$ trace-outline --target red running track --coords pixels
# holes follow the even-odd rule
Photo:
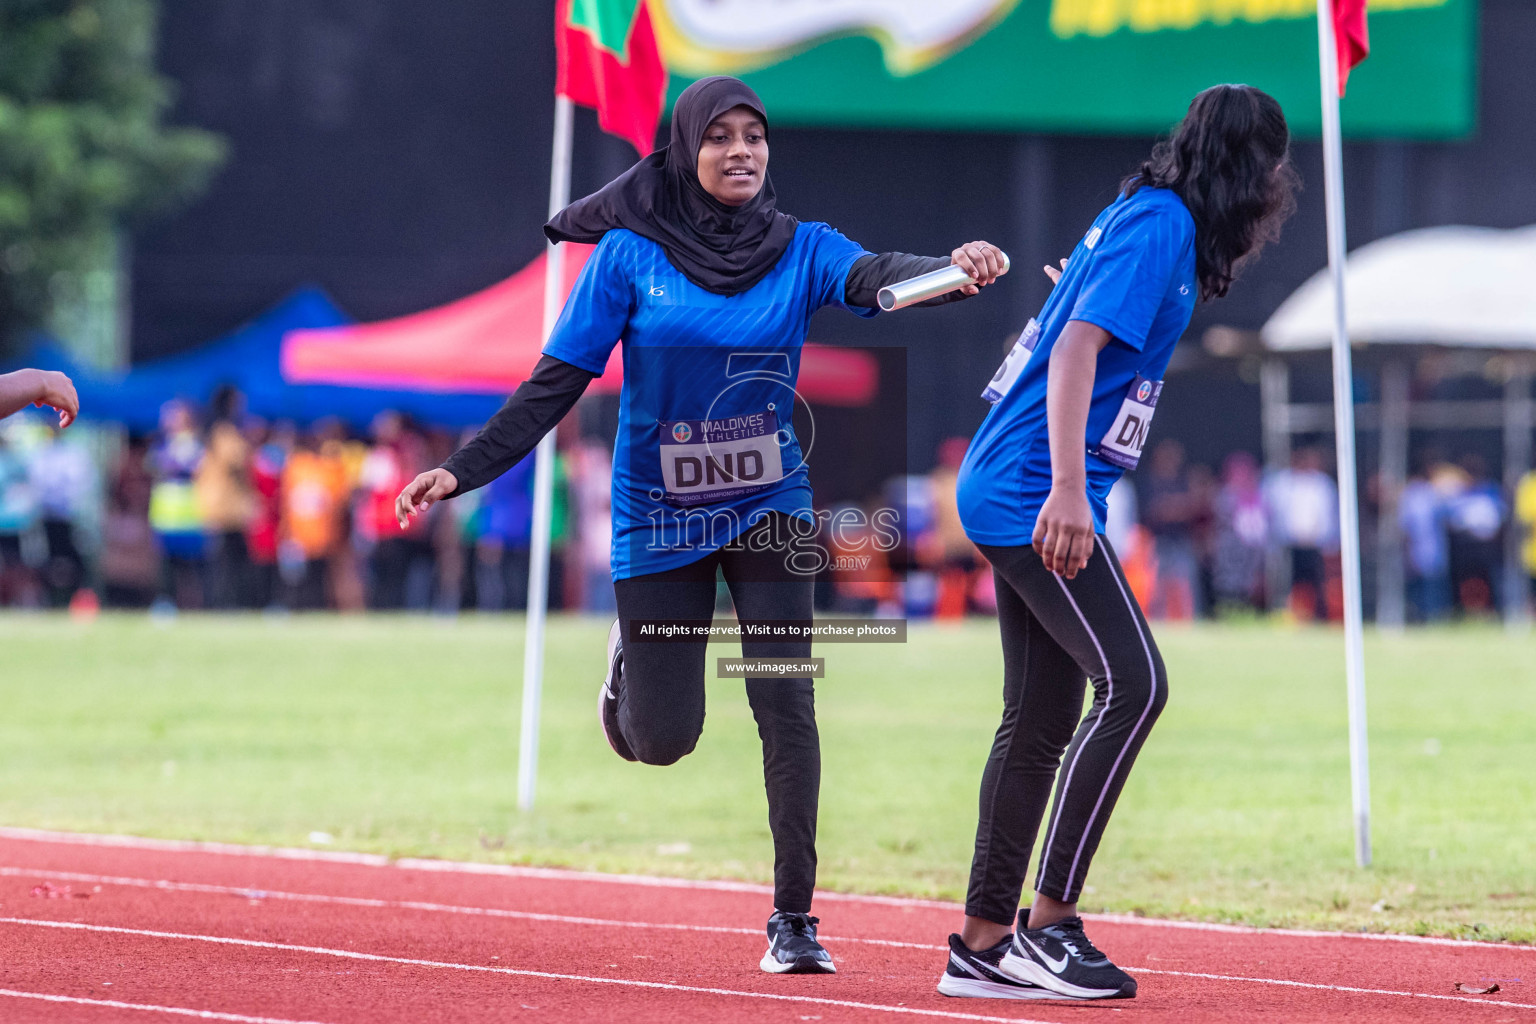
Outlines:
[[[769,976],[759,972],[769,891],[756,886],[410,860],[0,829],[0,1022],[155,1022],[196,1019],[271,1024],[391,1024],[598,1020],[639,1024],[702,1021],[872,1024],[948,1020],[1197,1024],[1242,1020],[1536,1023],[1536,947],[1358,935],[1272,931],[1107,917],[1090,919],[1093,940],[1140,980],[1136,1000],[1103,1002],[948,999],[933,991],[945,961],[944,938],[960,921],[959,907],[938,902],[825,894],[817,897],[822,936],[840,966],[836,976]],[[1495,983],[1498,993],[1468,996],[1455,987]]]

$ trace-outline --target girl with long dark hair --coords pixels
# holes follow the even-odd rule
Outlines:
[[[1223,84],[1198,94],[1185,117],[1095,221],[1064,265],[1038,321],[1032,321],[984,393],[995,405],[972,441],[958,479],[959,507],[966,531],[994,567],[1004,659],[1004,712],[982,778],[979,821],[962,933],[950,936],[950,959],[938,990],[946,995],[1015,998],[1133,997],[1137,984],[1088,941],[1076,907],[1094,853],[1132,764],[1167,697],[1166,675],[1155,641],[1104,533],[1108,490],[1140,457],[1173,347],[1188,325],[1195,302],[1224,296],[1242,268],[1277,232],[1294,207],[1288,128],[1278,103],[1257,88]],[[1039,861],[1032,906],[1019,910],[1025,875],[1054,783],[1056,794]],[[1091,710],[1081,719],[1086,678],[1095,688]]]
[[[805,462],[792,417],[800,355],[811,315],[826,305],[874,316],[880,287],[954,263],[976,282],[926,305],[974,294],[1003,273],[1002,252],[985,242],[967,243],[943,258],[869,253],[824,223],[801,222],[779,211],[768,173],[768,120],[757,94],[737,79],[720,76],[697,81],[680,95],[673,110],[670,145],[647,157],[602,190],[562,210],[544,229],[555,240],[599,243],[576,283],[535,371],[479,434],[444,463],[407,486],[396,503],[400,522],[438,501],[483,485],[521,460],[567,412],[622,340],[624,375],[614,459],[612,568],[619,616],[608,637],[608,675],[599,693],[600,727],[620,758],[655,765],[672,764],[690,752],[700,737],[705,713],[705,637],[656,640],[645,625],[707,627],[715,609],[717,573],[724,574],[741,624],[811,625],[816,556],[807,547],[816,531]],[[745,686],[762,742],[769,820],[775,851],[775,897],[761,969],[773,973],[834,972],[833,960],[817,940],[812,907],[820,759],[811,677],[748,678]],[[811,641],[742,638],[745,658],[809,658]]]

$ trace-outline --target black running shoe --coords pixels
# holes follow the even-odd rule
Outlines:
[[[994,946],[982,951],[973,951],[965,945],[958,934],[950,934],[949,939],[950,952],[947,967],[937,987],[939,993],[947,996],[1016,999],[1060,999],[1058,994],[1036,985],[1011,978],[1000,971],[998,964],[1010,948],[1013,938],[1011,933]]]
[[[821,946],[816,937],[817,918],[804,914],[775,911],[767,923],[768,949],[759,964],[762,970],[769,973],[837,973],[829,953]]]
[[[1081,919],[1075,916],[1041,929],[1024,929],[1025,920],[1022,915],[1011,948],[1000,962],[999,969],[1013,979],[1034,984],[1065,996],[1086,999],[1135,997],[1137,982],[1117,967],[1086,938]]]
[[[607,646],[607,675],[600,690],[599,701],[599,717],[603,733],[611,747],[621,758],[633,762],[638,760],[623,736],[618,724],[618,692],[622,684],[622,652],[621,621],[616,619],[610,630]]]

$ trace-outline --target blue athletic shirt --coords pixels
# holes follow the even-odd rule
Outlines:
[[[1120,197],[1102,211],[1070,256],[1068,266],[1038,317],[1039,335],[1035,350],[1008,392],[995,404],[972,440],[958,475],[958,505],[964,529],[975,543],[997,546],[1030,545],[1038,514],[1050,492],[1052,479],[1046,409],[1047,373],[1050,352],[1069,320],[1089,321],[1109,332],[1114,338],[1098,355],[1086,433],[1087,490],[1097,532],[1104,532],[1108,493],[1124,469],[1091,452],[1112,427],[1137,377],[1153,382],[1152,401],[1177,341],[1187,328],[1198,295],[1193,219],[1176,192],[1146,186],[1129,198]]]
[[[869,253],[825,223],[801,222],[788,249],[764,278],[748,290],[726,297],[696,286],[670,264],[661,245],[623,228],[607,231],[582,271],[543,353],[594,373],[602,374],[614,344],[623,341],[623,381],[614,456],[612,577],[616,580],[672,569],[694,562],[726,544],[768,510],[811,518],[811,490],[792,420],[801,351],[812,314],[830,304],[870,318],[878,311],[845,305],[844,284],[853,262]]]

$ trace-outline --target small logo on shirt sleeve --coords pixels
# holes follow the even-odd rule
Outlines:
[[[1190,289],[1188,284],[1181,284],[1179,288],[1179,294],[1186,296],[1190,294]]]
[[[1092,250],[1100,239],[1102,235],[1102,228],[1095,226],[1089,231],[1084,240],[1084,244],[1088,249]]]
[[[649,294],[653,297],[665,297],[665,292],[664,287],[660,285],[652,285],[649,290]]]

